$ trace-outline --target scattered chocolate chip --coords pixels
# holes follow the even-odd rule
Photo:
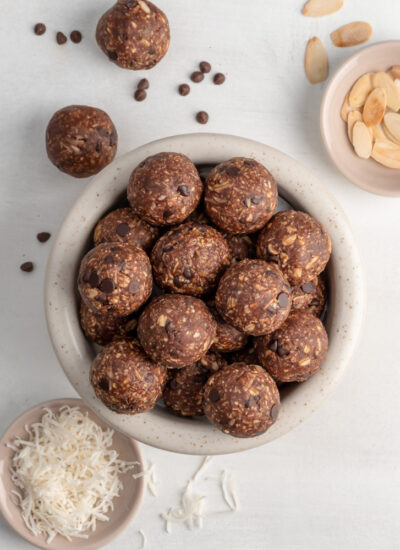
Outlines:
[[[32,272],[34,268],[34,266],[32,262],[29,261],[22,264],[21,263],[20,269],[25,272]]]
[[[225,81],[225,75],[221,73],[216,73],[214,76],[213,80],[214,84],[219,85],[223,84]]]
[[[277,340],[272,340],[268,345],[268,349],[274,352],[276,352],[278,347],[278,343]]]
[[[109,391],[109,382],[107,378],[103,377],[99,382],[99,388],[104,391],[107,392]]]
[[[200,83],[204,78],[204,74],[200,71],[194,71],[191,75],[190,77],[193,82],[196,83]]]
[[[260,197],[252,197],[251,200],[252,204],[257,205],[262,201],[262,198]]]
[[[99,286],[99,290],[104,293],[107,294],[111,294],[114,290],[114,283],[112,280],[112,279],[107,278],[102,280]]]
[[[279,410],[277,405],[275,404],[271,407],[270,411],[270,415],[271,419],[275,420],[277,418]]]
[[[66,43],[67,42],[67,38],[64,33],[60,32],[57,32],[56,36],[56,40],[59,45],[62,45]]]
[[[212,68],[210,63],[206,61],[201,61],[203,62],[200,62],[199,66],[202,73],[208,73],[211,71],[211,67]]]
[[[116,232],[119,236],[123,237],[126,236],[130,233],[130,226],[126,223],[121,223],[117,226],[116,231]]]
[[[209,396],[210,401],[215,403],[216,402],[220,400],[220,395],[218,391],[214,388],[213,387],[210,391]]]
[[[283,308],[287,307],[289,300],[288,295],[284,293],[280,293],[278,297],[278,300],[279,306]]]
[[[41,232],[37,234],[37,239],[40,243],[44,243],[48,241],[50,239],[51,235],[50,233],[46,232]]]
[[[283,357],[289,355],[290,352],[282,346],[278,346],[277,350],[277,354],[281,357]]]
[[[187,96],[190,92],[190,86],[187,84],[181,84],[178,89],[180,95],[183,96]]]
[[[91,287],[96,288],[100,283],[100,279],[97,273],[93,270],[90,274],[89,278],[88,279],[88,283],[89,283]]]
[[[193,277],[193,273],[190,268],[185,267],[183,270],[183,274],[185,278],[190,279]]]
[[[186,185],[180,185],[179,187],[178,185],[177,191],[183,196],[187,197],[190,195],[190,191],[188,186]]]
[[[80,31],[76,30],[75,30],[70,33],[70,38],[73,43],[80,43],[82,39],[82,35]]]
[[[134,96],[135,100],[140,102],[146,99],[147,95],[146,91],[143,89],[137,89],[135,92]]]
[[[313,283],[312,281],[302,285],[301,288],[302,289],[304,293],[309,294],[313,292],[314,292],[315,288]]]
[[[46,32],[46,28],[45,24],[41,23],[37,23],[34,27],[34,33],[39,36],[44,34]]]
[[[140,286],[136,280],[131,280],[131,281],[128,286],[128,291],[133,294],[137,293],[140,289]]]
[[[140,90],[145,90],[149,88],[150,84],[148,80],[149,79],[144,78],[140,80],[137,86],[137,89]]]
[[[209,115],[205,111],[201,111],[197,113],[196,118],[197,122],[201,124],[205,124],[207,123],[209,119]]]

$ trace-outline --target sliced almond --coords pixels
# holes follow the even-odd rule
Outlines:
[[[391,77],[393,80],[398,79],[400,79],[400,65],[395,65],[391,67],[391,68],[388,72],[388,73]]]
[[[400,145],[400,143],[391,133],[388,129],[383,121],[381,127],[382,125],[382,131],[384,135],[384,141],[388,141],[394,144],[399,145]]]
[[[358,108],[363,106],[368,96],[373,89],[372,78],[374,73],[366,73],[359,78],[355,83],[352,88],[349,94],[349,102],[350,106],[354,108]]]
[[[395,169],[400,169],[400,146],[389,142],[385,141],[378,140],[374,145],[371,155],[374,160],[387,167]]]
[[[387,106],[391,109],[397,112],[400,108],[400,89],[396,85],[391,77],[387,73],[383,72],[378,72],[373,75],[372,80],[373,85],[376,89],[378,87],[385,88],[387,93]]]
[[[366,22],[358,22],[354,22],[339,28],[330,35],[335,46],[340,47],[348,47],[353,46],[364,43],[369,40],[372,34],[372,28],[370,24]]]
[[[375,141],[380,139],[381,140],[385,140],[387,139],[380,125],[375,125],[377,126],[372,126],[370,129],[372,133],[373,140]]]
[[[384,123],[385,127],[393,138],[395,139],[395,141],[400,143],[400,114],[394,113],[387,113],[384,117]]]
[[[375,126],[381,122],[385,114],[387,105],[387,94],[385,88],[375,88],[369,95],[365,103],[363,111],[363,119],[365,123],[368,127]]]
[[[363,118],[361,112],[357,111],[353,111],[349,113],[347,122],[348,126],[348,136],[351,143],[353,143],[353,129],[356,122],[362,122]]]
[[[302,12],[304,16],[313,17],[319,17],[328,15],[334,13],[342,8],[344,4],[344,0],[309,0],[304,7]]]
[[[362,122],[356,122],[353,129],[353,145],[356,153],[360,158],[367,159],[371,156],[372,148],[372,138],[370,133],[366,125]]]
[[[400,90],[400,78],[396,79],[395,78],[394,82],[398,89]]]
[[[305,57],[305,70],[308,80],[313,84],[323,82],[328,77],[329,71],[329,65],[327,55],[324,46],[319,38],[313,37],[308,42]]]
[[[343,103],[340,114],[341,117],[344,122],[347,122],[349,113],[353,111],[360,111],[360,109],[358,108],[352,108],[349,103],[349,94],[347,94]]]

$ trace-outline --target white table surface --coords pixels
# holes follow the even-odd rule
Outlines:
[[[171,22],[172,42],[167,58],[147,75],[151,83],[147,101],[139,104],[132,99],[135,83],[145,74],[123,71],[107,61],[92,38],[98,17],[111,3],[107,0],[3,0],[0,21],[0,173],[1,305],[0,324],[0,432],[26,408],[51,398],[75,395],[58,364],[47,335],[43,309],[43,279],[50,243],[40,245],[34,236],[40,231],[55,232],[62,218],[86,183],[61,174],[47,161],[44,148],[44,128],[55,110],[70,103],[87,103],[107,110],[119,132],[119,155],[153,139],[180,133],[206,131],[231,133],[259,140],[284,151],[312,169],[338,198],[351,221],[364,258],[369,296],[365,326],[359,348],[338,391],[304,425],[272,444],[247,453],[217,458],[208,466],[211,475],[225,468],[235,473],[242,507],[240,513],[210,517],[202,530],[190,531],[179,524],[170,535],[165,534],[159,514],[178,502],[180,491],[200,461],[199,457],[181,456],[142,446],[146,457],[156,463],[160,478],[158,499],[148,495],[136,520],[122,536],[107,547],[111,550],[130,550],[140,547],[139,528],[145,531],[150,549],[310,550],[350,549],[393,550],[400,548],[399,514],[400,510],[400,326],[398,310],[400,303],[400,200],[373,196],[351,185],[331,165],[323,149],[318,131],[318,112],[323,86],[309,86],[302,71],[305,41],[316,33],[327,45],[332,71],[355,49],[335,49],[330,42],[328,33],[346,22],[362,19],[374,25],[373,41],[399,38],[400,3],[396,0],[346,0],[344,10],[324,19],[309,19],[300,15],[302,0],[158,0]],[[192,85],[192,94],[182,99],[175,90],[203,58],[228,75],[226,84],[217,88],[209,81]],[[0,549],[21,550],[29,547],[0,520]],[[77,27],[84,33],[83,43],[58,46],[53,39],[57,30],[67,33]],[[208,489],[210,509],[224,507],[211,480],[201,486]],[[194,113],[203,109],[210,113],[210,123],[203,127],[194,122]],[[40,21],[46,22],[49,31],[42,37],[34,36],[31,26]],[[18,266],[25,260],[35,261],[36,270],[30,274],[21,273]]]

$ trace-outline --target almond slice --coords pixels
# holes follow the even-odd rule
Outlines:
[[[362,122],[356,122],[353,129],[353,145],[356,153],[360,158],[367,159],[371,156],[372,148],[372,138],[370,133],[366,125]]]
[[[398,78],[394,80],[394,82],[398,89],[400,90],[400,78]]]
[[[319,17],[328,15],[333,13],[341,9],[344,4],[344,0],[309,0],[304,7],[302,12],[304,16],[313,17]]]
[[[383,72],[378,72],[373,75],[372,80],[373,86],[376,88],[380,87],[386,89],[387,95],[387,106],[392,110],[397,112],[400,108],[400,89],[396,85],[391,77],[387,73]]]
[[[371,91],[373,90],[372,79],[374,73],[366,73],[359,78],[355,83],[352,88],[349,94],[349,103],[351,107],[356,108],[362,107]]]
[[[395,65],[391,67],[391,68],[388,72],[388,73],[391,77],[393,80],[398,79],[400,79],[400,65]]]
[[[377,126],[372,126],[370,129],[372,133],[372,136],[374,141],[381,140],[385,141],[387,139],[380,125],[375,125]]]
[[[363,118],[361,112],[357,111],[351,111],[348,115],[348,121],[347,119],[348,127],[348,136],[351,143],[353,143],[353,129],[356,122],[362,122]]]
[[[386,126],[384,122],[382,122],[382,129],[384,136],[384,141],[387,141],[393,144],[400,145],[400,142],[397,141],[390,132]]]
[[[387,113],[384,117],[384,125],[387,130],[394,139],[396,143],[400,143],[400,114],[394,113]]]
[[[370,24],[366,22],[353,22],[338,29],[331,34],[332,40],[335,46],[340,47],[348,47],[356,45],[361,44],[369,40],[372,34],[372,28]]]
[[[374,160],[387,167],[395,169],[400,169],[400,146],[389,142],[385,141],[378,140],[374,145],[371,155]]]
[[[365,103],[363,111],[363,118],[364,122],[368,127],[375,126],[381,122],[384,116],[386,111],[387,101],[387,94],[385,88],[375,88],[369,95]]]
[[[314,37],[309,40],[306,48],[305,61],[305,70],[308,80],[313,84],[323,82],[328,77],[329,71],[329,65],[326,51],[323,44],[319,38]]]

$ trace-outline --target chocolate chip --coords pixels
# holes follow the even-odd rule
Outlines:
[[[197,83],[201,82],[204,78],[204,74],[200,71],[196,71],[192,73],[190,79],[195,83]]]
[[[301,288],[302,289],[304,293],[309,294],[313,292],[314,292],[315,288],[313,283],[312,281],[302,285]]]
[[[257,205],[262,201],[262,198],[260,197],[252,197],[251,200],[252,204]]]
[[[243,165],[248,166],[255,166],[257,164],[256,161],[255,161],[251,159],[246,159],[245,161],[244,159]]]
[[[117,52],[115,51],[107,51],[107,54],[110,60],[117,60],[118,56]]]
[[[209,396],[210,401],[214,403],[220,400],[220,395],[218,391],[214,388],[213,387],[210,391]]]
[[[225,75],[221,73],[216,73],[214,76],[213,80],[214,84],[219,85],[223,84],[225,81]]]
[[[181,185],[179,186],[178,186],[177,190],[181,195],[186,197],[190,195],[190,191],[188,186],[186,185]]]
[[[29,261],[22,264],[21,263],[20,269],[25,272],[32,272],[34,268],[34,266],[32,262]]]
[[[204,111],[201,111],[196,114],[196,118],[197,122],[201,124],[205,124],[208,122],[209,118],[209,117],[208,113]]]
[[[203,62],[200,62],[199,66],[202,73],[208,73],[211,71],[211,67],[212,68],[210,63],[206,61],[201,61]]]
[[[88,281],[91,287],[96,288],[100,283],[100,279],[97,273],[93,270],[90,274]]]
[[[193,273],[190,268],[185,267],[183,270],[183,274],[185,278],[190,279],[193,277]]]
[[[163,212],[163,219],[166,220],[175,213],[174,212],[174,211],[170,209],[168,209]]]
[[[104,259],[104,263],[107,264],[114,264],[115,262],[115,258],[111,255],[107,255]]]
[[[147,94],[145,90],[143,89],[137,89],[135,92],[134,96],[135,100],[140,102],[145,100],[147,96]]]
[[[70,38],[73,43],[80,43],[82,39],[82,35],[80,31],[76,30],[75,30],[70,33]]]
[[[62,45],[66,43],[67,42],[67,38],[64,33],[60,32],[57,32],[56,36],[56,40],[59,45]]]
[[[37,23],[34,27],[34,33],[39,36],[44,34],[46,32],[46,28],[45,24],[41,23]]]
[[[255,396],[251,396],[244,404],[245,408],[249,408],[257,405],[260,399],[260,396],[256,395]]]
[[[225,171],[228,176],[233,177],[237,177],[240,173],[240,169],[238,166],[232,165],[233,166],[228,166]]]
[[[278,302],[280,307],[283,308],[287,307],[289,300],[288,295],[284,293],[280,293],[278,297]]]
[[[112,279],[107,278],[102,280],[99,286],[99,290],[104,293],[107,294],[111,294],[114,290],[114,283],[112,280]]]
[[[116,232],[119,236],[123,237],[126,236],[130,233],[130,226],[126,223],[121,223],[117,226],[116,231]]]
[[[178,89],[180,95],[183,96],[187,96],[190,92],[190,86],[187,84],[181,84]]]
[[[137,89],[140,90],[144,90],[148,89],[150,85],[148,79],[144,78],[140,80],[137,86]]]
[[[102,145],[101,147],[101,142],[99,139],[96,144],[95,149],[97,153],[100,153],[101,151]]]
[[[135,294],[140,290],[140,286],[138,282],[135,280],[131,280],[131,281],[128,286],[128,291],[133,294]]]
[[[278,347],[278,343],[277,340],[272,340],[268,345],[268,349],[274,352],[276,352]]]
[[[107,392],[109,391],[109,382],[107,378],[103,377],[99,382],[99,388],[104,391]]]
[[[185,283],[181,281],[179,277],[175,276],[173,280],[173,282],[174,286],[175,286],[179,288],[183,286],[184,284]]]
[[[282,346],[278,346],[277,350],[277,354],[281,357],[283,357],[289,355],[290,352]]]
[[[114,129],[111,133],[109,140],[109,145],[112,147],[116,143],[117,139],[117,134],[115,130]]]
[[[279,410],[278,406],[275,404],[271,407],[270,411],[270,415],[271,419],[275,420],[277,418]]]
[[[51,235],[50,233],[46,232],[41,232],[37,234],[37,239],[40,243],[44,243],[48,241],[50,239]]]

